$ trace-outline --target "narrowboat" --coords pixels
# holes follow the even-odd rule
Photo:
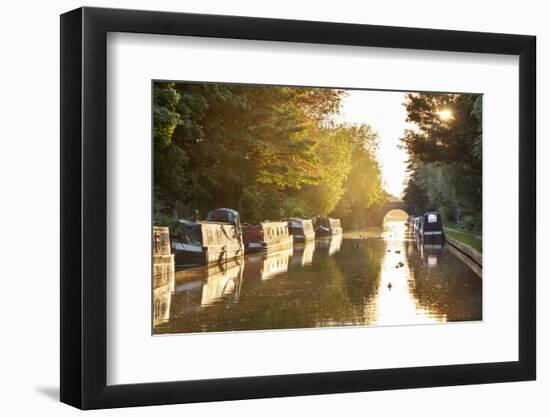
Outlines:
[[[294,243],[302,243],[306,242],[315,238],[315,233],[311,219],[294,218],[286,219],[288,226],[288,232],[292,235]]]
[[[421,217],[415,217],[412,224],[413,224],[413,226],[412,228],[414,233],[418,233],[420,229]]]
[[[172,248],[174,253],[176,268],[201,265],[218,262],[224,262],[244,255],[244,249],[240,219],[238,212],[231,209],[221,208],[209,212],[205,221],[200,221],[181,219],[176,221],[172,229]]]
[[[273,221],[264,221],[258,224],[242,224],[242,233],[245,251],[246,253],[257,252],[274,252],[291,248],[293,242],[291,234],[290,236],[287,222]]]
[[[316,225],[315,230],[316,236],[322,237],[327,236],[341,235],[343,231],[341,224],[340,219],[336,218],[332,218],[324,216],[316,218]]]
[[[154,287],[164,285],[169,283],[173,292],[174,266],[174,256],[171,252],[170,245],[169,227],[159,227],[155,226],[153,229],[153,240],[152,244],[153,250],[153,281]]]
[[[431,211],[423,214],[421,217],[419,232],[420,236],[424,241],[429,240],[443,240],[444,236],[442,223],[441,216],[438,212]]]

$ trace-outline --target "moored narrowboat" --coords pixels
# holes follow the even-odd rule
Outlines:
[[[414,217],[413,222],[412,231],[415,233],[419,233],[420,229],[421,219],[421,217]]]
[[[327,236],[341,235],[343,231],[341,224],[340,219],[336,218],[332,218],[324,216],[316,218],[315,232],[316,236],[322,237]]]
[[[182,267],[202,265],[217,262],[224,262],[244,255],[244,248],[239,214],[233,209],[220,208],[209,212],[205,221],[197,221],[182,219],[176,221],[172,229],[172,247],[175,257],[176,267]]]
[[[292,236],[290,235],[287,222],[273,221],[265,221],[258,224],[242,224],[242,230],[245,252],[273,252],[292,248]]]
[[[438,212],[432,211],[424,213],[421,217],[419,231],[419,235],[424,241],[429,240],[443,240],[444,236],[442,223],[441,216]]]
[[[303,243],[307,241],[311,240],[315,238],[315,232],[313,226],[312,220],[308,219],[296,218],[290,218],[286,219],[288,226],[288,232],[292,235],[294,243]]]
[[[170,291],[173,291],[174,269],[174,256],[171,252],[170,247],[169,227],[159,227],[155,226],[153,229],[153,238],[152,242],[153,252],[153,287],[167,285],[170,287]]]

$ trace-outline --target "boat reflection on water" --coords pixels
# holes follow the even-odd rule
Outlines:
[[[332,256],[339,252],[342,244],[342,234],[338,235],[335,235],[331,237],[325,238],[321,238],[316,241],[317,248],[321,253],[325,253],[329,256]]]
[[[174,257],[170,251],[170,241],[168,228],[164,227],[154,227],[152,238],[153,259],[152,266],[153,306],[152,310],[153,316],[153,326],[157,326],[169,320],[170,316],[171,295],[174,290],[175,272]]]
[[[238,303],[242,286],[243,276],[243,261],[242,257],[227,262],[180,271],[176,273],[176,284],[172,302],[173,306],[172,311],[177,310],[178,312],[191,311],[205,307],[218,304],[233,304]]]
[[[168,287],[156,286],[155,301],[157,307],[154,334],[214,332],[363,325],[401,325],[482,320],[482,282],[473,270],[453,252],[451,244],[436,242],[418,242],[403,221],[390,221],[385,223],[385,229],[361,230],[341,237],[312,240],[304,244],[296,244],[293,249],[270,253],[250,253],[231,261],[213,265],[185,269],[175,273],[175,289],[170,299]]]
[[[174,289],[174,268],[166,269],[162,275],[153,275],[153,327],[168,321],[170,317],[171,296]]]
[[[313,261],[313,256],[315,249],[315,240],[309,240],[304,243],[300,244],[300,243],[294,245],[293,252],[290,261],[290,268],[300,268],[306,266],[311,265]]]
[[[202,293],[201,306],[207,306],[220,303],[234,304],[239,301],[243,278],[243,262],[241,257],[236,260],[221,264],[217,264],[208,268],[208,277],[206,283],[202,289]]]
[[[425,265],[429,268],[436,268],[442,255],[443,249],[443,242],[435,243],[426,243],[422,244],[421,239],[417,239],[417,246],[421,257]]]
[[[247,255],[245,261],[244,275],[248,278],[246,280],[259,278],[262,280],[268,280],[278,275],[286,273],[288,270],[290,256],[294,253],[292,247],[275,253],[259,253]]]

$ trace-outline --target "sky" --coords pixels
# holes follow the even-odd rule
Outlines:
[[[397,197],[401,197],[406,177],[406,162],[408,158],[406,150],[398,148],[399,143],[405,129],[411,126],[406,123],[406,110],[402,104],[405,100],[405,92],[348,90],[347,95],[343,98],[339,120],[351,123],[368,123],[379,135],[380,140],[379,144],[378,157],[381,167],[384,187],[386,191]]]

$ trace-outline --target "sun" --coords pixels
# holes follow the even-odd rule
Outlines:
[[[438,111],[436,113],[439,117],[441,120],[446,121],[453,119],[453,114],[450,110],[446,109]]]

